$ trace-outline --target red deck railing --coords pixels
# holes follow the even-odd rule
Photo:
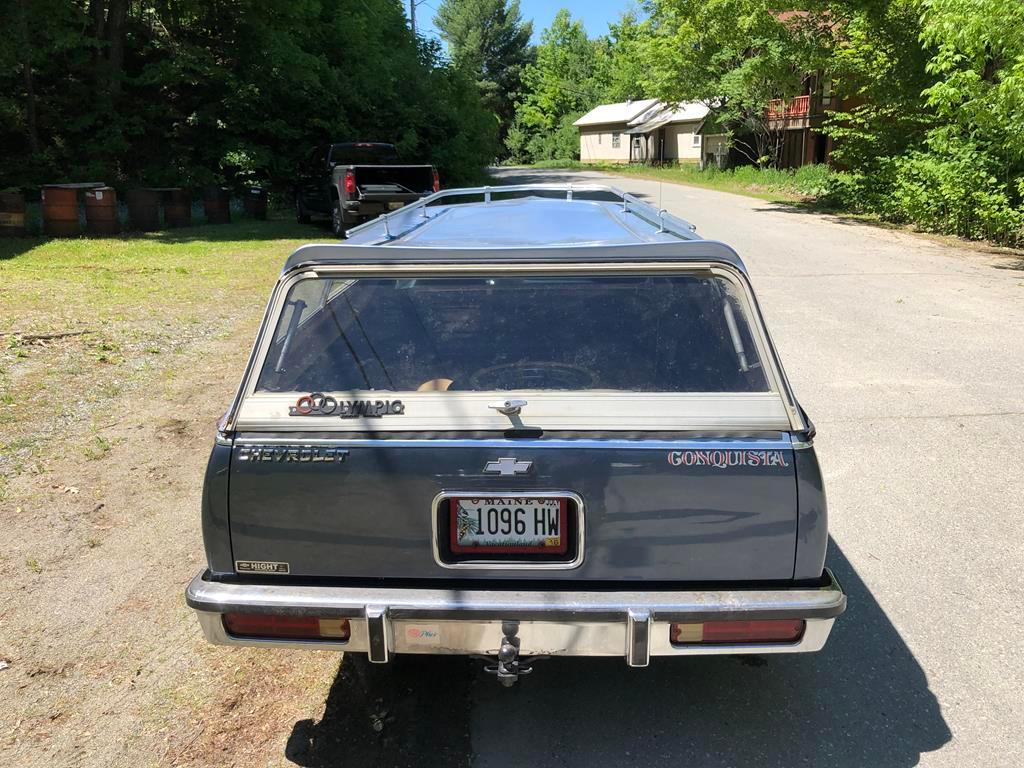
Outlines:
[[[805,95],[792,98],[787,102],[782,99],[776,99],[769,101],[767,110],[769,119],[778,119],[796,117],[804,117],[810,115],[810,95]]]

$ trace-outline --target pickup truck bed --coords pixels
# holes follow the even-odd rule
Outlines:
[[[315,149],[303,170],[295,191],[297,218],[304,223],[314,216],[329,217],[333,233],[341,236],[350,227],[415,201],[438,190],[438,176],[433,166],[398,164],[394,161],[397,156],[392,145],[362,142],[331,145]],[[361,162],[351,162],[356,158],[362,158]]]

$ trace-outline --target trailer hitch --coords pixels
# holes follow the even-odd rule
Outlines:
[[[510,687],[516,683],[520,676],[527,675],[532,672],[532,663],[537,657],[519,658],[521,640],[518,636],[519,626],[519,621],[502,621],[502,639],[496,659],[496,663],[488,663],[483,670],[489,674],[494,674],[503,686]],[[490,657],[477,657],[489,662],[495,661]]]

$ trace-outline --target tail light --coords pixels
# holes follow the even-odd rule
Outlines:
[[[440,190],[439,174],[435,168],[433,171],[433,190],[436,194]]]
[[[780,620],[726,621],[715,621],[700,623],[671,623],[670,628],[670,638],[673,645],[722,645],[796,642],[802,637],[805,629],[805,621],[798,619]]]
[[[344,177],[344,187],[346,194],[351,195],[356,194],[356,185],[354,173],[351,171],[347,171]]]
[[[224,628],[232,635],[242,637],[281,639],[331,640],[337,642],[346,642],[350,636],[350,623],[348,619],[328,618],[301,616],[289,616],[258,614],[227,613],[223,615]]]

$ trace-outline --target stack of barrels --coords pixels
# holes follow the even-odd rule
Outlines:
[[[42,194],[43,224],[45,234],[55,237],[68,237],[80,235],[78,192],[76,188],[57,185],[48,185],[43,187]]]
[[[80,214],[79,192],[84,191],[85,229],[89,235],[106,236],[118,234],[121,230],[117,194],[113,188],[97,183],[45,185],[42,189],[42,218],[44,234],[53,237],[71,237],[80,235],[82,230]],[[163,207],[163,225],[167,227],[191,226],[192,220],[192,195],[182,188],[134,188],[127,191],[128,230],[145,232],[161,229],[161,203]],[[0,190],[0,236],[21,236],[25,234],[25,199],[19,189]],[[203,203],[206,220],[212,224],[229,223],[231,194],[228,188],[213,186],[204,190]],[[261,220],[267,219],[267,192],[263,187],[245,187],[243,201],[246,214]]]
[[[214,224],[230,223],[230,190],[222,187],[210,186],[204,190],[203,202],[207,223]]]
[[[180,189],[168,189],[166,193],[164,208],[165,223],[167,227],[182,227],[191,225],[192,200],[190,192]]]
[[[267,220],[267,192],[264,188],[256,186],[250,186],[245,188],[244,197],[244,210],[248,215],[260,220]]]
[[[101,187],[87,190],[85,196],[86,230],[88,234],[96,236],[105,236],[118,234],[120,230],[116,193],[114,189],[109,187]]]
[[[25,234],[25,205],[24,198],[19,190],[0,190],[0,236],[21,236]]]
[[[142,232],[155,231],[160,228],[160,200],[159,193],[155,190],[143,188],[136,188],[127,191],[127,202],[130,225],[133,230]]]

